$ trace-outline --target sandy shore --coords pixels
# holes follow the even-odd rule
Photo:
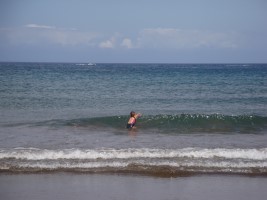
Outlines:
[[[261,200],[266,198],[267,194],[266,186],[267,184],[267,177],[261,177],[228,176],[222,175],[205,175],[185,177],[169,178],[163,178],[146,176],[126,175],[91,174],[54,173],[56,174],[0,174],[0,197],[4,200],[27,200],[44,200],[48,199],[81,200],[85,199],[100,200],[145,200],[181,200],[185,199],[189,200],[193,199],[202,200],[212,199],[221,200],[252,200]]]

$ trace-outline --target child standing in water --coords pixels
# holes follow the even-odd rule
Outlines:
[[[128,129],[135,128],[134,126],[135,126],[137,119],[138,118],[142,115],[139,113],[135,113],[133,110],[130,114],[130,117],[127,124],[126,128]]]

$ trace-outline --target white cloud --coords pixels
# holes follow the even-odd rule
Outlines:
[[[56,29],[56,27],[54,26],[41,25],[33,24],[28,24],[26,25],[25,26],[25,27],[29,28],[33,28],[48,29]]]
[[[173,48],[177,49],[190,48],[211,47],[224,48],[233,48],[237,47],[236,34],[232,33],[216,32],[211,31],[191,30],[187,30],[167,28],[158,28],[154,29],[145,29],[139,32],[138,42],[137,46],[141,48],[147,47],[158,48]]]
[[[116,41],[115,37],[112,37],[111,39],[101,42],[99,45],[100,48],[115,48],[115,45]]]
[[[133,48],[133,45],[131,39],[127,38],[123,39],[123,40],[121,44],[121,46],[125,47],[129,49]]]

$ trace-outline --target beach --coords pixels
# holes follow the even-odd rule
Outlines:
[[[226,199],[231,200],[261,200],[265,198],[267,194],[266,188],[267,178],[259,177],[230,176],[228,175],[205,175],[184,177],[168,178],[163,178],[147,176],[142,176],[119,174],[82,174],[60,173],[51,174],[15,174],[17,175],[3,174],[0,175],[0,195],[2,199],[9,200],[30,200],[61,199],[70,200],[75,199],[80,200],[91,199],[106,200],[110,199],[123,200],[135,200],[139,199],[150,200],[182,200],[191,199],[202,200],[211,199],[222,200]]]

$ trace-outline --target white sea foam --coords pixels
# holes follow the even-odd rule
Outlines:
[[[193,167],[214,168],[250,168],[254,167],[266,168],[267,166],[267,162],[261,163],[246,163],[242,162],[238,163],[227,162],[223,161],[225,162],[207,162],[203,163],[195,162],[180,163],[172,162],[136,162],[134,163],[135,165],[146,166],[162,166],[181,167]],[[92,162],[94,163],[88,162],[90,163],[78,163],[68,164],[56,163],[52,164],[40,163],[28,164],[30,163],[24,164],[20,164],[20,167],[45,168],[43,169],[70,168],[92,168],[115,167],[113,168],[121,167],[125,167],[131,164],[133,164],[129,162]]]
[[[74,149],[52,150],[45,149],[25,148],[15,149],[4,149],[0,150],[0,159],[9,158],[17,159],[34,160],[41,160],[74,159],[81,159],[79,160],[88,159],[120,159],[143,158],[203,158],[210,159],[214,158],[229,159],[242,159],[257,160],[262,161],[267,160],[267,148],[255,149],[226,149],[222,148],[208,149],[195,148],[173,149],[150,149],[146,148],[138,149],[87,149],[89,150],[81,149]]]
[[[30,148],[18,148],[14,149],[0,149],[0,170],[11,171],[25,171],[30,172],[46,170],[53,170],[96,171],[112,171],[117,172],[121,170],[135,171],[139,172],[160,171],[165,173],[165,170],[172,172],[184,171],[193,172],[204,172],[255,173],[267,173],[267,148],[255,149],[231,149],[217,148],[213,149],[199,148],[167,149],[150,149],[146,148],[136,149],[70,149],[54,150]]]
[[[0,164],[0,170],[7,170],[16,171],[16,169],[20,171],[58,170],[68,170],[81,171],[85,170],[94,171],[110,171],[131,170],[143,172],[149,171],[154,169],[159,170],[164,172],[169,170],[174,171],[180,171],[203,172],[225,172],[248,173],[252,173],[256,170],[260,173],[267,173],[267,162],[242,162],[220,161],[212,161],[190,160],[184,162],[168,161],[133,160],[122,160],[120,161],[106,161],[84,162],[59,162],[55,161],[51,162],[40,161],[28,162],[23,162],[4,164]]]
[[[127,163],[117,162],[102,162],[84,163],[71,163],[73,164],[67,163],[63,163],[65,164],[59,163],[46,163],[39,162],[35,163],[23,163],[18,165],[19,168],[26,168],[52,169],[58,169],[62,168],[67,169],[83,169],[102,168],[108,168],[106,167],[113,168],[119,168],[126,167],[127,165]]]

